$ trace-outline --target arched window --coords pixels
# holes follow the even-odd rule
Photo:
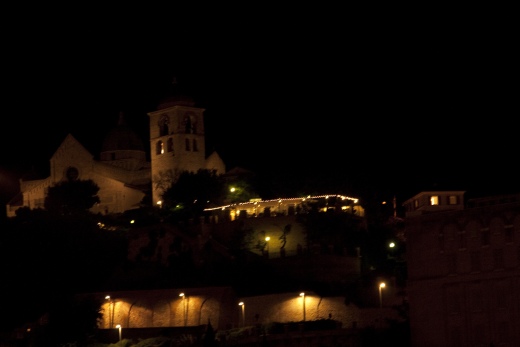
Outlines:
[[[159,155],[164,153],[164,146],[162,141],[158,141],[156,144],[156,155]]]
[[[186,116],[184,120],[185,132],[186,133],[191,133],[191,120],[189,116]]]
[[[185,115],[183,122],[185,134],[195,134],[197,129],[197,123],[195,115],[191,112],[190,112]]]
[[[68,167],[66,171],[66,176],[67,180],[72,181],[74,181],[78,179],[79,175],[79,170],[75,167]]]
[[[174,149],[173,144],[173,140],[172,138],[168,138],[167,145],[167,152],[173,152]]]
[[[159,126],[159,128],[160,136],[164,136],[169,135],[169,118],[167,115],[163,115],[160,119],[158,124]]]

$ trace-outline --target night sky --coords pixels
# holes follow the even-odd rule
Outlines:
[[[236,22],[227,21],[184,25],[188,22],[151,26],[146,23],[118,23],[64,19],[66,26],[53,23],[6,38],[4,45],[3,82],[3,125],[0,129],[0,190],[3,203],[12,196],[18,175],[28,170],[44,167],[67,134],[71,133],[97,157],[104,136],[116,124],[120,110],[148,145],[148,112],[152,111],[174,78],[192,94],[198,106],[205,108],[205,126],[208,151],[216,149],[229,169],[238,166],[272,176],[293,177],[292,182],[326,182],[331,186],[352,187],[353,195],[366,189],[390,196],[397,193],[401,201],[422,190],[444,187],[452,189],[520,192],[518,110],[518,55],[507,20],[460,22],[447,18],[422,23],[422,17],[408,22],[393,20],[366,22],[323,18],[317,15],[321,20],[319,25],[307,16],[290,20],[272,17],[253,20],[246,16]]]

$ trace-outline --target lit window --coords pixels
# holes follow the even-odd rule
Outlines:
[[[439,205],[439,196],[431,196],[430,199],[430,205]]]
[[[162,141],[158,141],[156,144],[156,154],[159,155],[164,153],[164,148],[163,143]]]
[[[448,204],[451,205],[456,205],[458,202],[457,196],[455,195],[452,195],[448,196]]]

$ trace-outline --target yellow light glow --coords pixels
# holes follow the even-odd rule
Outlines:
[[[381,287],[379,288],[383,288],[387,285],[383,282],[382,283],[381,282],[379,286]]]

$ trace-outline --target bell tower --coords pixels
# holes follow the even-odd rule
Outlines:
[[[186,171],[195,172],[205,168],[205,142],[203,114],[205,109],[196,107],[192,98],[181,93],[178,89],[176,83],[174,83],[175,90],[160,102],[156,111],[149,112],[150,149],[152,196],[154,206],[161,204],[162,195],[178,178],[181,172]]]

